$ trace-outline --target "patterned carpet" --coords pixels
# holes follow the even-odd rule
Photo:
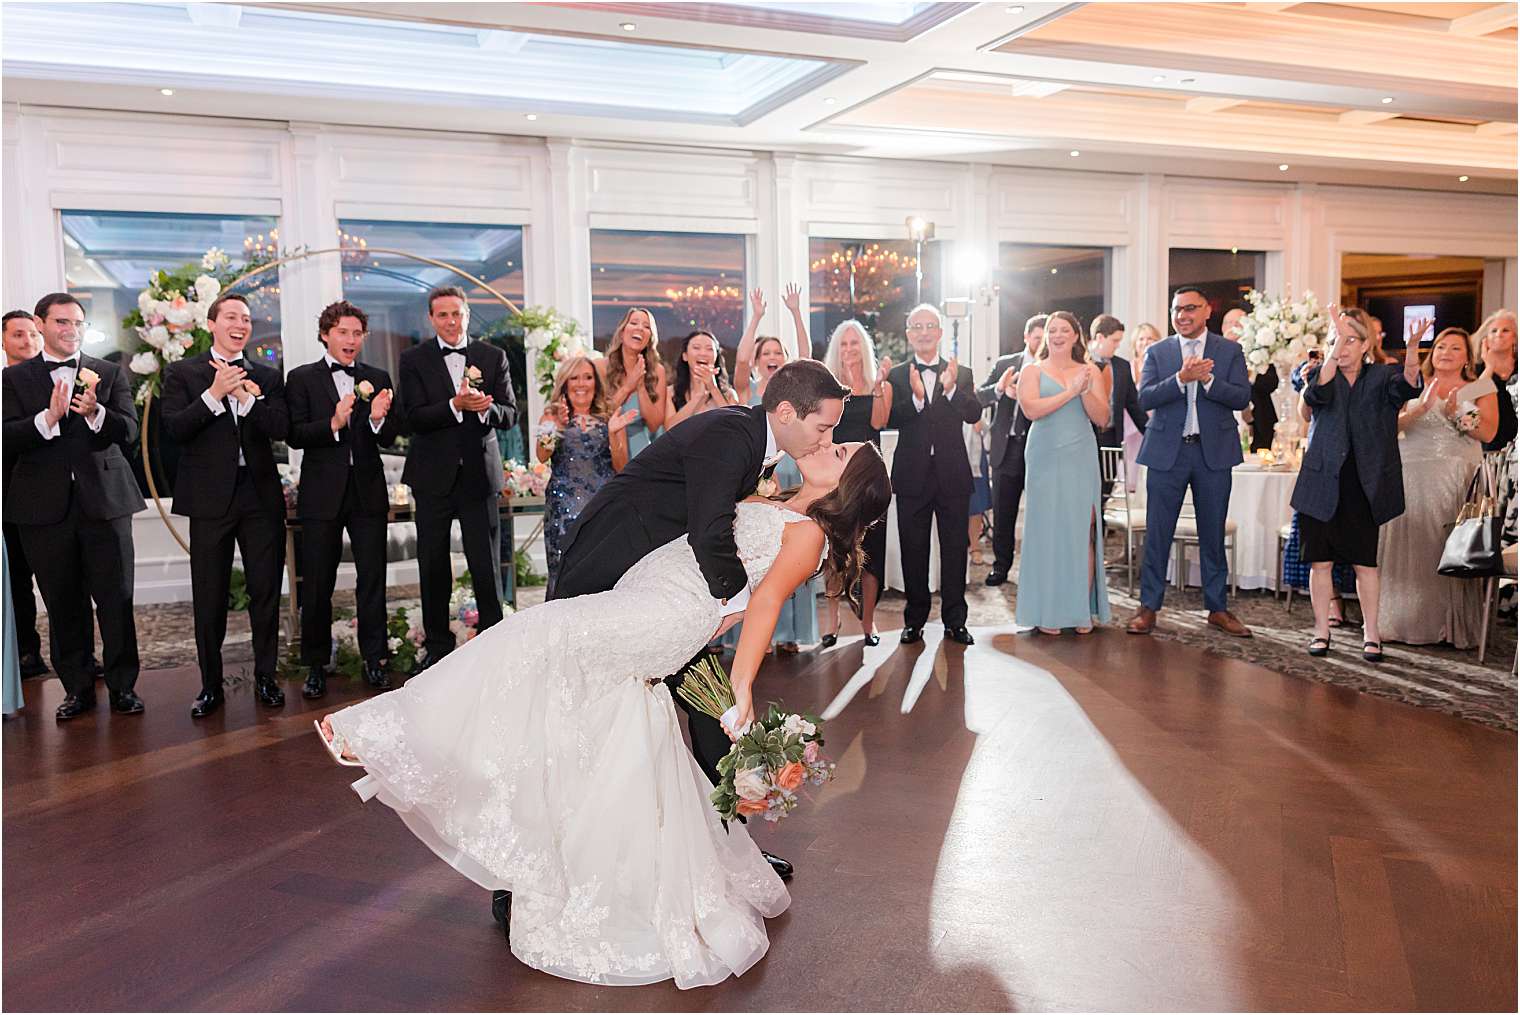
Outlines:
[[[1243,592],[1232,602],[1232,610],[1256,633],[1252,639],[1232,639],[1206,627],[1199,589],[1171,590],[1154,636],[1175,640],[1221,656],[1248,660],[1271,670],[1438,710],[1510,731],[1517,730],[1516,627],[1514,620],[1494,623],[1485,663],[1478,664],[1476,651],[1385,644],[1385,662],[1375,665],[1362,660],[1359,626],[1334,630],[1331,655],[1316,660],[1305,652],[1312,621],[1307,597],[1296,597],[1290,613],[1271,593]],[[190,603],[141,606],[137,609],[138,639],[145,671],[193,663],[195,656]],[[972,565],[968,593],[969,627],[1011,626],[1016,589],[1010,583],[994,590],[983,585],[987,567]],[[230,615],[224,657],[231,673],[252,658],[247,614]],[[1124,592],[1123,568],[1108,573],[1114,625],[1124,625],[1137,603]],[[884,599],[878,611],[878,629],[888,631],[902,627],[903,596],[893,592]],[[543,587],[520,591],[519,609],[542,602]],[[391,601],[417,597],[416,586],[390,588]],[[352,592],[339,591],[334,604],[352,607]],[[1354,621],[1358,616],[1353,600],[1347,606]],[[46,639],[46,618],[39,617],[39,626]],[[930,623],[937,624],[938,599]]]

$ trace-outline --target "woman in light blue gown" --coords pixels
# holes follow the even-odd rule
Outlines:
[[[19,711],[23,704],[22,688],[19,661],[19,651],[11,597],[11,586],[8,571],[9,565],[2,546],[0,549],[0,588],[4,589],[3,650],[3,676],[0,681],[0,712],[7,716],[13,715]]]
[[[666,373],[659,353],[657,328],[652,314],[645,308],[636,307],[628,310],[613,334],[601,367],[603,384],[621,413],[638,410],[639,416],[626,427],[629,460],[633,458],[660,435],[666,412],[667,386]]]
[[[1027,506],[1017,585],[1015,624],[1055,635],[1069,627],[1081,634],[1090,633],[1095,622],[1106,622],[1110,616],[1102,563],[1099,465],[1094,425],[1105,428],[1110,414],[1108,385],[1097,367],[1088,362],[1080,322],[1069,312],[1057,311],[1047,319],[1044,345],[1036,362],[1024,369],[1019,379],[1018,401],[1031,423],[1025,449]]]

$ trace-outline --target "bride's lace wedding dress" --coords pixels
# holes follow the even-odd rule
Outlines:
[[[709,801],[710,784],[683,743],[672,698],[662,680],[700,652],[719,624],[719,612],[685,537],[660,547],[631,568],[610,592],[552,602],[509,616],[396,690],[333,714],[334,739],[356,755],[368,773],[354,787],[364,799],[379,797],[442,859],[483,888],[512,891],[511,949],[522,962],[557,976],[604,984],[643,984],[671,978],[682,988],[716,983],[750,968],[769,947],[762,917],[775,917],[790,904],[787,891],[739,823],[724,829]],[[734,535],[753,589],[778,555],[784,525],[806,519],[772,504],[738,504]]]

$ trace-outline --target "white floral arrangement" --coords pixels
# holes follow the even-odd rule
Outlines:
[[[1239,324],[1239,342],[1249,371],[1253,377],[1275,366],[1285,373],[1304,360],[1309,351],[1323,348],[1330,325],[1329,317],[1312,291],[1306,291],[1299,300],[1269,297],[1254,288],[1245,297],[1253,308]]]
[[[547,398],[552,391],[554,379],[559,366],[566,358],[581,355],[599,359],[601,354],[595,351],[580,331],[578,322],[551,308],[541,307],[530,307],[518,312],[511,320],[512,324],[523,329],[525,345],[541,395]]]

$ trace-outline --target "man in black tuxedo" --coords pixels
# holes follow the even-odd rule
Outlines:
[[[284,705],[284,694],[277,684],[279,605],[285,549],[285,502],[270,442],[286,440],[290,426],[281,371],[242,357],[252,330],[251,312],[242,296],[224,295],[212,302],[207,319],[214,343],[208,352],[170,365],[163,380],[163,429],[182,447],[173,494],[173,513],[189,517],[195,637],[203,687],[192,705],[191,716],[201,718],[216,712],[224,702],[222,648],[225,635],[234,547],[240,551],[246,579],[253,647],[256,698],[270,708]]]
[[[17,527],[6,521],[3,527],[13,613],[17,635],[20,674],[24,678],[40,676],[49,672],[41,656],[40,637],[36,628],[36,612],[32,570],[25,557]],[[31,311],[14,310],[5,313],[3,319],[3,344],[6,367],[14,366],[36,357],[41,352],[42,339]],[[3,485],[8,491],[15,457],[7,447],[3,456]]]
[[[357,360],[367,333],[367,316],[359,307],[343,300],[325,307],[319,318],[319,338],[327,350],[320,361],[292,369],[285,382],[290,419],[290,446],[304,449],[296,512],[302,523],[301,645],[303,661],[311,668],[301,693],[309,700],[325,695],[326,667],[332,658],[332,598],[341,554],[343,529],[348,529],[356,571],[357,636],[367,682],[376,689],[388,689],[385,581],[389,496],[379,449],[392,446],[399,431],[400,412],[391,412],[394,392],[387,372]]]
[[[1272,448],[1278,416],[1272,397],[1279,385],[1280,380],[1276,368],[1270,364],[1251,377],[1251,402],[1239,416],[1251,429],[1251,451]],[[1226,311],[1221,322],[1221,336],[1238,344],[1240,340],[1240,324],[1248,313],[1243,306],[1235,306]]]
[[[970,369],[939,357],[943,323],[938,308],[924,303],[907,315],[908,341],[915,355],[888,373],[894,392],[889,425],[899,430],[891,477],[898,504],[898,527],[907,600],[901,643],[919,642],[930,611],[929,568],[932,530],[937,520],[939,534],[941,614],[947,638],[964,645],[974,644],[968,629],[965,588],[969,540],[967,520],[973,484],[962,425],[976,422],[982,411]]]
[[[994,364],[985,383],[976,390],[981,406],[996,405],[992,426],[989,465],[993,469],[994,519],[993,531],[994,563],[985,581],[986,586],[996,587],[1005,583],[1013,564],[1017,518],[1025,482],[1025,445],[1030,421],[1019,410],[1017,399],[1018,377],[1026,362],[1036,356],[1042,343],[1047,315],[1039,314],[1028,319],[1024,331],[1025,349],[1000,357]]]
[[[62,722],[95,708],[95,679],[90,670],[94,637],[88,601],[94,600],[103,643],[104,675],[114,712],[140,714],[145,707],[133,689],[140,669],[133,611],[135,560],[130,518],[145,506],[122,448],[134,443],[140,430],[128,379],[119,366],[79,352],[86,325],[82,305],[69,293],[56,293],[43,297],[34,311],[43,335],[43,354],[3,371],[3,436],[7,454],[15,456],[4,502],[3,521],[16,525],[26,559],[31,562],[49,614],[54,666],[67,692],[55,715]]]
[[[469,304],[463,289],[449,285],[428,293],[428,314],[437,336],[403,352],[400,358],[400,393],[406,426],[412,437],[402,477],[412,490],[417,537],[417,555],[427,654],[424,666],[432,664],[456,647],[447,609],[453,582],[450,549],[451,523],[458,520],[479,614],[478,630],[484,631],[502,618],[499,584],[499,496],[506,483],[496,429],[513,429],[519,417],[504,351],[488,343],[468,341]]]
[[[1141,434],[1145,431],[1148,415],[1140,405],[1138,391],[1129,361],[1117,355],[1117,350],[1124,339],[1125,325],[1111,314],[1100,314],[1092,324],[1093,341],[1091,347],[1092,362],[1107,373],[1110,387],[1110,427],[1096,432],[1099,447],[1122,447],[1124,438],[1123,418],[1127,414]],[[1106,485],[1101,493],[1105,502],[1111,490]]]

